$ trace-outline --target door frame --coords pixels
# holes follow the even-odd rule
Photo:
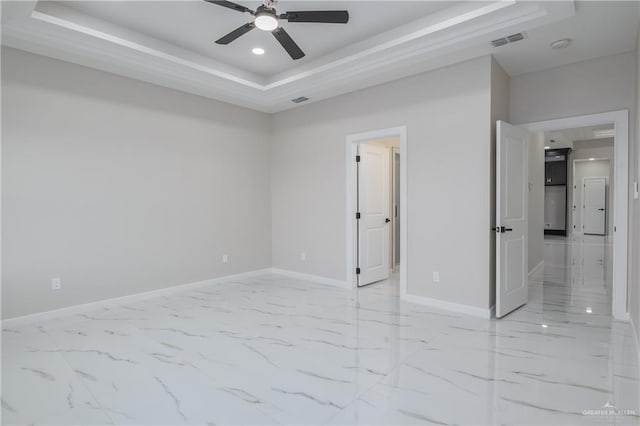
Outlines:
[[[395,245],[398,235],[396,235],[396,224],[400,217],[396,217],[395,206],[396,205],[395,201],[400,199],[400,194],[396,192],[396,172],[395,157],[396,155],[400,156],[400,149],[392,146],[391,151],[391,171],[392,177],[391,181],[392,185],[391,192],[391,216],[392,220],[391,235],[391,269],[394,273],[396,269],[396,265],[400,263],[399,259],[396,258]],[[398,164],[398,167],[401,173],[401,167]]]
[[[357,288],[357,277],[355,272],[357,255],[356,250],[357,229],[355,216],[356,210],[356,178],[357,172],[355,160],[358,143],[398,136],[400,140],[400,213],[401,226],[400,233],[400,296],[404,297],[407,293],[407,231],[408,227],[407,218],[407,140],[407,126],[394,127],[370,131],[346,136],[346,216],[346,272],[347,282],[352,288]]]
[[[594,157],[594,159],[592,160],[585,158],[578,159],[574,159],[571,164],[572,171],[571,175],[571,179],[572,185],[575,185],[576,177],[576,163],[584,163],[592,161],[609,161],[610,167],[614,167],[613,159],[606,157]],[[571,227],[571,234],[576,235],[583,235],[583,232],[572,229],[575,224],[574,212],[572,208]],[[572,207],[575,200],[575,194],[576,188],[571,188],[572,192]],[[609,220],[613,220],[610,215],[609,209],[607,209]],[[607,176],[607,185],[609,185],[609,179]],[[583,224],[583,219],[581,215],[581,224]],[[610,194],[610,190],[607,195],[609,198]],[[607,235],[607,237],[612,237],[612,235]],[[615,184],[614,186],[614,194],[615,192]],[[608,201],[607,206],[608,208]]]
[[[629,315],[627,307],[628,268],[628,249],[629,171],[629,111],[625,109],[616,111],[548,120],[521,124],[517,125],[531,132],[544,132],[591,126],[595,126],[614,123],[614,158],[610,160],[614,170],[614,231],[613,254],[612,316],[617,320],[628,321]]]
[[[608,206],[609,192],[607,189],[609,185],[609,181],[608,176],[588,176],[588,177],[582,177],[581,199],[583,206],[584,206],[586,183],[586,181],[592,179],[603,179],[605,183],[605,213],[604,230],[604,234],[586,234],[589,235],[607,236],[608,224],[607,220],[610,216]],[[585,235],[584,230],[584,207],[581,210],[581,223],[583,227],[583,231],[582,234]]]

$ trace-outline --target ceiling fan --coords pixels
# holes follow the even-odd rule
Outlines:
[[[248,23],[240,27],[226,35],[216,41],[217,44],[225,45],[230,43],[255,28],[265,31],[270,31],[281,45],[294,60],[302,58],[305,54],[284,29],[278,25],[278,20],[286,20],[293,23],[337,23],[346,24],[349,19],[348,11],[344,10],[340,11],[290,11],[280,14],[277,13],[275,7],[276,0],[263,0],[263,4],[254,11],[244,6],[229,1],[221,0],[206,0],[204,1],[244,13],[249,13],[255,17],[253,22]]]

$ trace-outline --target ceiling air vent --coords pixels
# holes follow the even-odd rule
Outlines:
[[[508,39],[510,43],[513,43],[524,39],[524,35],[522,33],[518,33],[516,34],[510,35],[506,38]]]
[[[491,41],[491,45],[494,47],[499,47],[505,45],[509,43],[514,43],[518,41],[523,40],[526,36],[522,33],[517,33],[515,34],[514,34]]]
[[[498,39],[491,41],[492,46],[495,47],[499,47],[501,46],[509,43],[507,39],[508,38],[502,38]]]
[[[292,102],[298,104],[309,100],[309,98],[302,96],[294,99],[292,99]]]

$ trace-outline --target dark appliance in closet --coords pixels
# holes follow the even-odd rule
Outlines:
[[[545,151],[545,182],[544,231],[545,235],[557,235],[566,236],[567,232],[568,210],[567,211],[568,197],[568,190],[567,186],[568,178],[568,166],[569,154],[572,148],[565,148],[561,149],[550,149]]]

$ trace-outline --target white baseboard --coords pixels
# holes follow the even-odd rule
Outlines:
[[[638,366],[640,372],[640,342],[638,336],[638,330],[633,320],[630,318],[631,329],[635,348],[638,359]]]
[[[489,312],[489,318],[493,318],[495,317],[496,307],[494,304],[490,309]]]
[[[343,288],[354,288],[351,284],[345,281],[337,280],[320,276],[308,274],[287,270],[276,268],[272,268],[271,271],[274,274],[283,275],[289,277],[307,281],[320,284]]]
[[[495,305],[489,309],[485,309],[468,305],[454,303],[426,297],[406,294],[401,298],[405,301],[444,310],[469,315],[482,318],[489,319],[493,317],[495,312]]]
[[[77,305],[62,308],[13,318],[5,319],[0,322],[2,327],[14,327],[68,315],[82,313],[101,308],[144,300],[156,297],[163,296],[198,288],[210,285],[227,282],[231,280],[235,280],[270,274],[272,268],[267,268],[258,270],[190,283],[118,297]]]
[[[542,260],[532,269],[528,272],[528,276],[530,276],[536,272],[540,269],[544,267],[544,260]]]

